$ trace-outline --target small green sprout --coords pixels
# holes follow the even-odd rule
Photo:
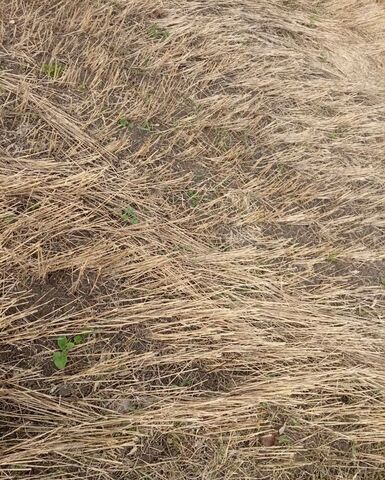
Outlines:
[[[188,378],[182,379],[179,382],[179,386],[182,387],[187,387],[195,385],[193,379],[186,377]]]
[[[68,340],[66,336],[60,336],[57,341],[58,346],[60,350],[53,353],[53,361],[57,369],[64,369],[67,363],[68,359],[68,353],[75,345],[75,343]]]
[[[327,257],[327,260],[332,263],[336,263],[338,259],[338,256],[336,252],[330,252]]]
[[[16,215],[12,214],[9,214],[3,217],[3,222],[8,225],[14,223],[16,220]]]
[[[379,281],[380,279],[380,283],[381,287],[385,289],[385,275],[381,275]]]
[[[309,22],[311,27],[315,27],[316,22],[318,19],[317,15],[313,14],[309,16]]]
[[[67,364],[68,360],[68,355],[69,351],[86,340],[88,333],[83,333],[74,336],[73,341],[69,340],[66,336],[62,336],[58,337],[57,342],[60,351],[55,351],[53,354],[53,361],[57,369],[61,370],[65,368]]]
[[[187,193],[187,197],[189,198],[190,204],[193,208],[197,207],[199,203],[199,196],[197,191],[195,190],[188,190]]]
[[[88,334],[87,333],[83,333],[81,334],[75,335],[73,341],[75,345],[78,345],[82,343],[86,340]]]
[[[138,126],[139,129],[148,133],[151,133],[149,132],[153,131],[153,126],[150,122],[146,121],[141,125]]]
[[[277,163],[276,166],[277,169],[280,174],[284,174],[287,170],[287,166],[283,163]]]
[[[28,205],[27,210],[28,212],[36,210],[41,206],[40,202],[33,202]]]
[[[133,208],[132,207],[128,207],[124,209],[121,215],[121,219],[125,222],[129,222],[132,224],[138,224],[139,222],[138,218]]]
[[[67,363],[68,357],[66,352],[56,351],[58,352],[54,352],[53,356],[53,360],[55,365],[57,369],[64,369]]]
[[[290,438],[285,435],[280,435],[278,439],[278,445],[284,446],[285,445],[289,445],[290,443]]]
[[[152,24],[154,25],[151,25],[148,31],[149,36],[154,39],[159,40],[166,40],[170,35],[169,31],[162,27],[156,24]]]
[[[42,72],[48,76],[53,79],[57,79],[61,77],[64,71],[64,66],[61,64],[57,62],[49,62],[51,63],[46,63],[42,65]]]
[[[325,63],[327,60],[327,58],[325,54],[323,53],[321,53],[319,57],[320,61],[323,63]]]
[[[119,128],[127,128],[132,129],[134,125],[130,120],[124,117],[122,118],[120,118],[117,123]]]

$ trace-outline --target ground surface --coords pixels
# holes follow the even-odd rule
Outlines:
[[[307,479],[383,479],[385,444],[384,377],[385,232],[384,103],[384,3],[371,0],[296,1],[272,0],[0,0],[0,262],[1,266],[0,373],[0,479],[54,480]],[[80,333],[61,371],[52,363],[58,337],[66,334],[70,342]]]

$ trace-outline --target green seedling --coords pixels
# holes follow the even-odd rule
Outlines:
[[[188,190],[187,192],[187,196],[189,199],[190,205],[194,208],[198,206],[199,202],[199,196],[197,191],[193,190]]]
[[[3,222],[8,225],[14,223],[16,220],[16,216],[12,214],[9,214],[3,217]]]
[[[40,207],[40,203],[38,202],[32,202],[34,203],[30,203],[27,208],[27,212],[33,211],[39,208]]]
[[[181,245],[180,248],[182,251],[191,252],[193,251],[193,248],[189,245]]]
[[[296,426],[300,425],[300,422],[296,419],[292,418],[294,419],[291,419],[290,423],[291,425]]]
[[[170,35],[169,31],[168,31],[164,28],[156,24],[152,24],[154,25],[151,25],[148,31],[149,36],[154,39],[159,40],[166,40]]]
[[[57,369],[61,370],[65,368],[67,364],[68,360],[68,355],[69,351],[86,340],[88,333],[83,333],[74,336],[73,341],[69,340],[66,336],[62,336],[58,337],[57,342],[58,346],[60,350],[53,353],[53,361]]]
[[[118,127],[122,129],[127,128],[131,130],[136,126],[137,129],[148,133],[153,131],[154,129],[154,125],[147,121],[141,124],[135,125],[135,123],[124,117],[120,119],[117,122]]]
[[[83,332],[83,333],[75,335],[73,339],[74,344],[77,345],[81,344],[85,342],[87,338],[90,333],[91,332]]]
[[[223,152],[227,152],[231,147],[231,140],[232,139],[224,137],[226,138],[221,138],[219,142],[219,147]]]
[[[280,435],[278,439],[278,445],[284,446],[285,445],[289,445],[290,443],[290,438],[285,435]]]
[[[327,58],[325,54],[323,53],[321,53],[319,57],[320,61],[323,63],[325,63],[327,60]]]
[[[53,79],[57,79],[61,77],[64,71],[64,66],[61,64],[57,62],[49,62],[51,63],[47,63],[43,64],[42,68],[42,72],[48,76]]]
[[[133,208],[132,207],[128,207],[124,209],[122,213],[121,218],[124,222],[128,222],[132,224],[138,224],[139,222],[138,218]]]
[[[122,118],[117,121],[119,129],[120,128],[127,128],[132,129],[134,125],[133,122],[132,122],[126,118]]]
[[[68,353],[75,345],[75,343],[68,340],[66,336],[60,336],[57,341],[60,351],[58,351],[54,352],[53,357],[53,361],[57,369],[64,369],[67,364],[68,360]]]
[[[318,19],[318,17],[314,14],[310,16],[309,19],[310,26],[315,27],[316,22]]]
[[[330,252],[327,257],[327,260],[332,263],[336,263],[338,259],[338,256],[336,252]]]
[[[355,310],[358,315],[365,317],[372,317],[373,313],[373,311],[369,308],[367,308],[361,305],[359,305]],[[385,279],[384,282],[383,288],[385,288]],[[381,282],[380,280],[380,283],[382,286]]]
[[[138,126],[139,129],[148,133],[152,131],[153,129],[153,127],[151,123],[149,122],[144,122],[143,124]]]
[[[385,289],[385,275],[384,275],[380,277],[380,283],[381,287]]]
[[[179,386],[182,387],[189,387],[194,385],[194,381],[193,380],[189,378],[184,378],[186,379],[181,379],[179,382]]]

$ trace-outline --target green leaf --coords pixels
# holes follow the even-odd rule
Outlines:
[[[126,118],[123,118],[119,119],[117,123],[118,123],[119,128],[127,128],[132,129],[134,126],[133,122]]]
[[[33,211],[39,208],[40,206],[40,202],[36,202],[29,204],[27,208],[27,212]]]
[[[8,224],[12,224],[16,219],[16,216],[12,214],[10,214],[3,217],[3,219],[4,223]]]
[[[162,27],[156,24],[154,24],[149,27],[148,33],[150,37],[159,40],[163,40],[167,39],[170,35],[169,31]]]
[[[199,203],[199,196],[197,191],[193,190],[188,190],[187,193],[188,199],[189,197],[190,204],[193,208],[197,207]]]
[[[311,16],[310,14],[309,20],[310,26],[314,27],[316,22],[317,20],[318,22],[318,18],[317,15],[313,14]]]
[[[57,351],[53,353],[53,361],[57,369],[62,370],[60,369],[64,369],[67,363],[68,357],[66,352],[63,352]]]
[[[141,130],[147,132],[151,132],[153,127],[152,127],[151,123],[147,122],[144,122],[143,124],[138,127]]]
[[[130,222],[132,224],[138,224],[139,222],[138,218],[133,208],[131,207],[127,207],[123,212],[121,216],[122,220],[126,222]]]
[[[57,343],[60,349],[64,351],[67,349],[68,340],[66,336],[62,336],[58,337]]]
[[[285,435],[278,437],[278,444],[281,445],[289,445],[290,443],[290,438]]]
[[[84,338],[82,334],[79,334],[74,336],[74,344],[77,345],[81,344],[84,340]]]
[[[63,65],[57,62],[52,62],[50,63],[46,63],[42,65],[42,72],[53,79],[55,79],[60,78],[63,73],[64,69]]]
[[[67,344],[66,351],[68,351],[75,347],[75,343],[70,341]]]

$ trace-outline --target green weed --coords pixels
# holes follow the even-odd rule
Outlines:
[[[277,163],[276,166],[276,168],[280,175],[281,174],[285,174],[288,170],[288,166],[283,163]]]
[[[40,202],[30,202],[32,203],[28,204],[27,208],[27,212],[33,211],[38,209],[40,206]]]
[[[151,25],[148,31],[149,36],[154,39],[159,40],[166,40],[170,35],[169,31],[162,27],[156,24],[152,24],[154,25]]]
[[[290,438],[285,435],[280,435],[278,439],[278,445],[284,446],[285,445],[289,445],[290,443]]]
[[[318,19],[318,17],[314,14],[312,14],[309,18],[309,22],[311,27],[315,27],[316,26],[316,22]]]
[[[319,57],[320,61],[323,63],[325,63],[327,60],[327,58],[325,54],[323,53],[321,53]]]
[[[53,79],[56,79],[61,77],[64,71],[64,66],[61,64],[57,62],[49,62],[51,63],[46,63],[42,65],[42,72],[48,76]]]
[[[153,125],[149,122],[145,122],[137,127],[139,128],[139,129],[148,133],[153,131]]]
[[[181,245],[179,246],[180,250],[188,252],[192,252],[193,250],[193,248],[189,245]]]
[[[87,338],[89,334],[88,332],[83,332],[85,333],[78,334],[74,336],[73,342],[76,346],[77,345],[84,343]]]
[[[199,196],[197,191],[195,190],[188,190],[187,192],[187,196],[189,199],[190,205],[194,208],[196,208],[198,206],[199,202]]]
[[[138,218],[133,208],[132,207],[128,207],[124,209],[121,215],[121,219],[125,222],[128,222],[132,224],[138,224],[139,222]]]
[[[194,383],[193,379],[191,379],[187,377],[188,378],[180,379],[178,383],[180,387],[190,387],[194,385]]]
[[[68,360],[68,355],[69,351],[86,340],[88,333],[83,333],[74,336],[73,341],[69,340],[66,336],[62,336],[58,337],[57,342],[58,346],[60,350],[53,353],[53,361],[57,369],[61,370],[65,368],[67,364]]]
[[[3,222],[8,225],[14,223],[16,220],[16,215],[12,214],[9,214],[3,217]]]
[[[336,263],[338,259],[338,256],[336,252],[330,252],[327,257],[327,260],[332,263]]]
[[[135,127],[140,130],[148,133],[154,131],[154,125],[147,121],[141,124],[137,124],[137,125],[126,117],[121,117],[117,122],[118,127],[122,129],[126,128],[131,130]]]
[[[128,119],[123,117],[124,118],[120,118],[117,123],[119,128],[127,128],[132,129],[134,126],[133,122]]]

